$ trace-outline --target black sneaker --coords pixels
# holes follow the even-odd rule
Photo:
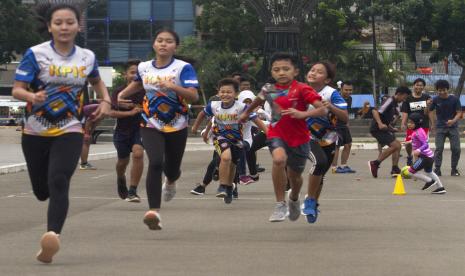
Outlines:
[[[124,178],[119,178],[118,176],[117,181],[117,188],[118,194],[121,199],[126,199],[128,196],[128,191],[126,183],[126,179]]]
[[[220,198],[224,198],[226,195],[226,186],[224,185],[219,185],[219,188],[218,186],[216,197]]]
[[[451,172],[451,176],[460,176],[460,172],[456,169],[452,169]]]
[[[259,174],[254,175],[256,176],[252,175],[249,176],[256,182],[260,181],[259,180]]]
[[[442,174],[440,168],[436,168],[435,167],[434,172],[437,176],[442,176]]]
[[[238,199],[238,184],[234,183],[233,186],[234,184],[233,193],[233,197],[234,199]]]
[[[444,187],[440,187],[435,190],[431,192],[433,193],[431,194],[445,194],[446,192],[445,188]]]
[[[378,177],[378,172],[379,166],[376,161],[368,161],[369,170],[370,170],[373,177],[376,178]]]
[[[433,180],[430,181],[426,183],[425,184],[422,189],[422,190],[426,190],[432,187],[437,184],[437,181]]]
[[[265,168],[261,167],[260,166],[258,163],[256,169],[258,173],[264,172],[265,170]]]
[[[232,202],[233,198],[233,187],[231,186],[225,186],[226,194],[223,198],[224,203],[226,204],[230,204]]]
[[[400,168],[397,166],[393,166],[391,170],[391,176],[393,177],[397,177],[397,174],[398,176],[401,172]]]
[[[193,189],[189,192],[192,194],[197,195],[204,195],[205,193],[205,187],[200,184],[196,184],[198,185]]]
[[[129,193],[126,199],[127,202],[140,203],[140,201],[141,201],[139,196],[136,194]]]
[[[213,173],[213,179],[214,181],[218,181],[219,179],[219,169],[217,168],[216,167]]]

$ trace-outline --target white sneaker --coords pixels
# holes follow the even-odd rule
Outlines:
[[[294,201],[289,197],[290,193],[288,195],[288,217],[290,221],[296,221],[300,217],[301,209],[300,204],[300,200],[298,199],[295,201]]]
[[[167,185],[167,181],[165,181],[162,187],[162,192],[164,201],[166,202],[171,201],[174,197],[176,193],[176,184]]]
[[[155,211],[150,210],[145,213],[143,221],[148,227],[151,230],[160,230],[162,229],[161,218],[159,213]]]
[[[286,204],[286,202],[277,202],[275,206],[275,209],[269,219],[270,222],[280,222],[285,220],[288,210],[288,208]]]

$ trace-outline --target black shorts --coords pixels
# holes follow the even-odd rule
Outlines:
[[[222,153],[229,149],[231,152],[231,159],[233,163],[233,164],[237,165],[242,154],[244,149],[234,144],[230,141],[226,139],[218,139],[214,138],[213,140],[213,144],[215,148],[216,151],[220,157],[221,158]]]
[[[137,130],[127,134],[125,133],[120,132],[116,131],[115,132],[113,136],[113,142],[115,147],[117,151],[117,155],[119,159],[125,159],[129,157],[133,147],[135,144],[140,145],[142,146],[142,142],[139,129],[137,129]]]
[[[395,135],[395,134],[389,131],[384,131],[379,130],[375,131],[371,131],[371,135],[376,139],[379,144],[383,146],[388,145],[389,145],[394,141],[396,140]]]
[[[277,148],[284,148],[287,155],[287,166],[293,170],[298,173],[302,173],[304,171],[306,163],[310,149],[309,143],[305,143],[296,147],[290,147],[286,142],[281,139],[277,138],[272,138],[265,141],[271,153]]]
[[[419,157],[416,161],[411,168],[412,169],[416,172],[417,172],[423,169],[427,173],[431,173],[434,161],[433,158],[429,157]]]
[[[336,144],[338,146],[342,146],[353,143],[352,142],[352,137],[350,131],[348,127],[346,127],[342,128],[336,129],[336,131],[338,135],[338,140]]]

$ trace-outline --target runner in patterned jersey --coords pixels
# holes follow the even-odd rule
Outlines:
[[[92,120],[96,121],[109,113],[111,104],[107,89],[100,77],[95,56],[93,52],[75,45],[75,38],[79,30],[80,11],[76,7],[66,4],[49,5],[44,19],[52,36],[52,40],[29,48],[24,55],[17,69],[12,94],[16,99],[27,101],[26,114],[22,137],[22,146],[34,194],[39,201],[50,200],[47,215],[47,231],[41,238],[41,249],[37,255],[38,260],[45,263],[51,263],[54,255],[58,252],[60,245],[59,237],[66,219],[69,203],[69,192],[70,180],[76,168],[82,148],[83,138],[83,132],[81,123],[82,109],[82,96],[87,80],[102,99],[96,110],[91,114]]]

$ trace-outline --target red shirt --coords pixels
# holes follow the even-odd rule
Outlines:
[[[300,111],[307,111],[308,107],[308,104],[312,104],[316,101],[321,101],[321,97],[316,93],[314,89],[307,85],[294,80],[289,86],[281,86],[277,84],[275,86],[277,91],[269,92],[271,93],[262,90],[260,97],[269,101],[274,100],[270,104],[272,107],[274,115],[273,117],[275,121],[269,126],[267,138],[279,138],[286,142],[291,147],[296,147],[308,142],[310,139],[310,134],[304,119],[297,119],[293,118],[288,115],[279,116],[280,111],[287,109],[292,107]]]

